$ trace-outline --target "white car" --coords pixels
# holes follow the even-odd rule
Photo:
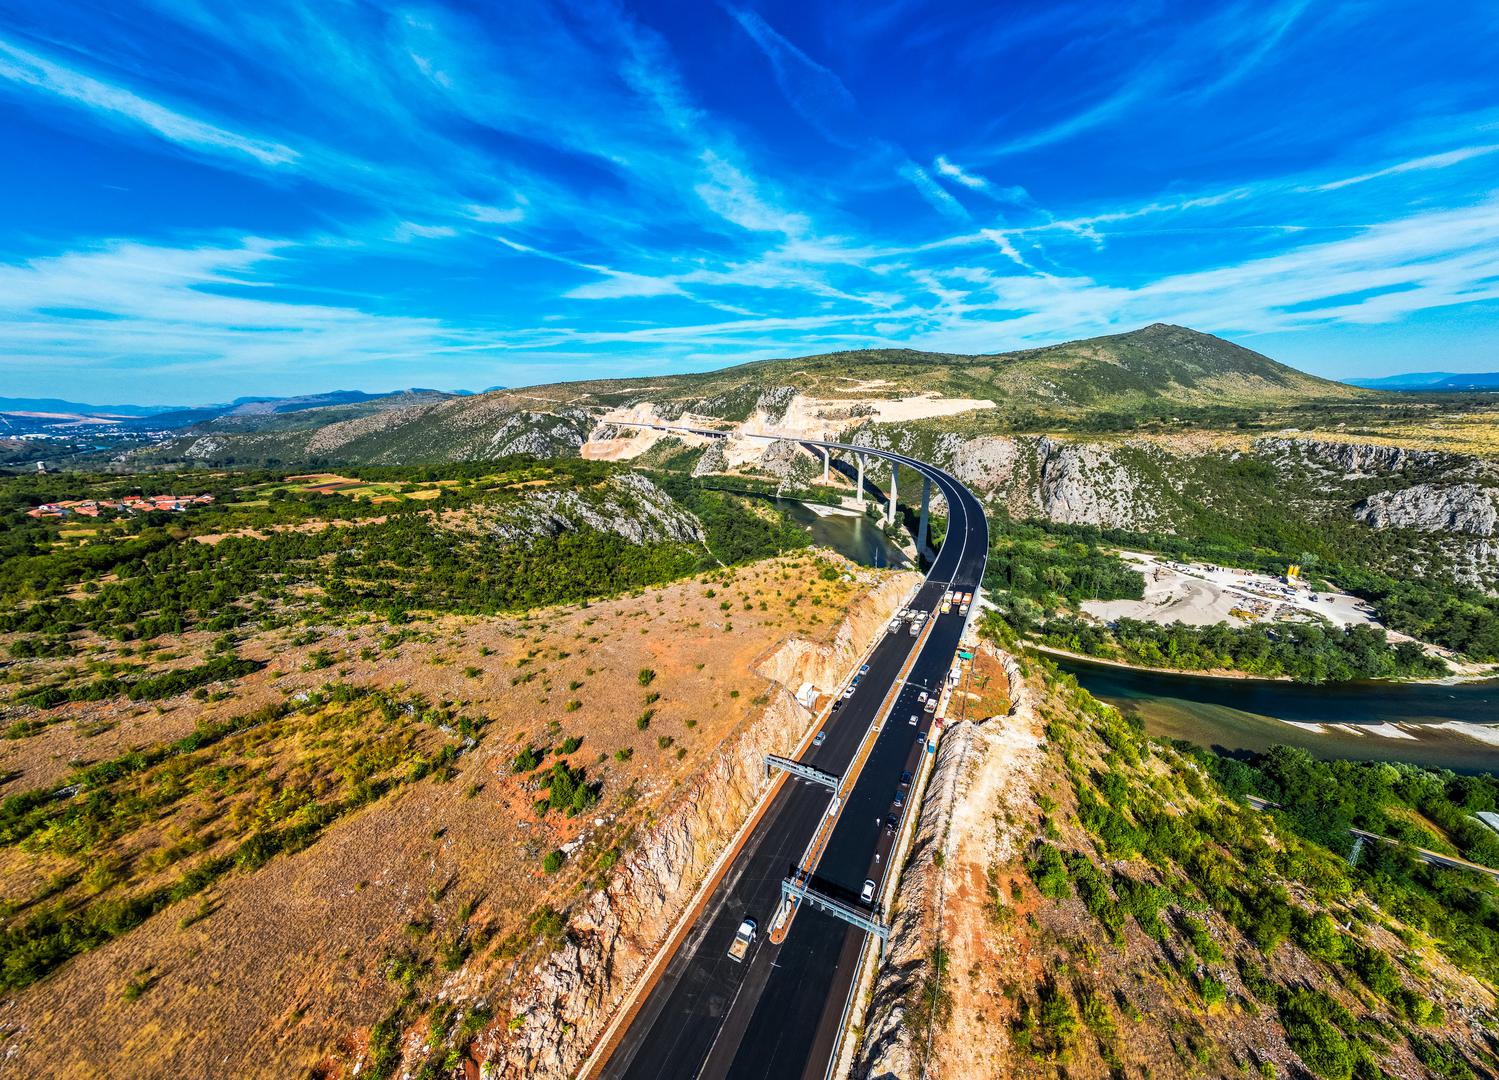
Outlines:
[[[873,901],[876,885],[873,880],[866,880],[861,891],[860,896],[861,901],[867,904]]]
[[[929,714],[934,712],[937,705],[937,698],[931,698],[926,703],[923,710]]]
[[[918,698],[918,703],[923,703],[927,701],[929,696],[927,691],[924,690],[919,693]]]
[[[918,714],[911,714],[908,723],[912,726],[916,725],[919,721],[919,717]]]

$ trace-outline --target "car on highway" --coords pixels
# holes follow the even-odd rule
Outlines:
[[[851,684],[845,688],[841,695],[841,698],[846,699],[851,697],[854,692],[855,687]]]
[[[917,698],[918,704],[926,702],[929,696],[929,692],[924,690],[919,693]]]
[[[893,634],[898,632],[900,629],[903,621],[898,617],[891,620],[888,627],[888,632]]]
[[[822,746],[826,740],[826,731],[819,731],[814,737],[812,745],[816,747]]]
[[[859,668],[858,675],[862,676],[868,673],[870,669],[870,665],[866,663]]]
[[[913,780],[913,774],[909,771],[903,771],[900,780],[900,785],[903,787],[909,787]]]
[[[745,918],[739,926],[728,951],[728,956],[736,962],[742,962],[757,935],[757,923],[753,919]]]
[[[908,723],[913,726],[919,722],[919,714],[911,714]]]
[[[937,703],[937,699],[934,697],[927,700],[924,707],[924,711],[929,714],[934,713]]]
[[[896,829],[899,822],[899,817],[894,813],[890,813],[885,820],[885,828],[887,832],[893,833]]]
[[[897,791],[893,803],[894,807],[898,810],[904,806],[906,798],[906,793],[903,789]]]
[[[873,901],[876,886],[874,881],[866,879],[860,894],[861,901],[867,904]]]

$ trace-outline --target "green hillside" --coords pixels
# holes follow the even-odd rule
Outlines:
[[[650,401],[668,418],[688,412],[733,421],[745,421],[760,407],[774,415],[796,391],[823,399],[858,401],[924,394],[994,401],[997,408],[941,424],[957,429],[1011,430],[1088,425],[1103,417],[1166,417],[1380,400],[1380,393],[1313,377],[1223,339],[1178,326],[1157,324],[1131,332],[1015,352],[974,356],[895,349],[863,350],[753,362],[698,374],[556,383],[460,398],[420,395],[261,417],[239,416],[204,423],[141,456],[149,461],[387,463],[482,459],[508,453],[564,454],[574,452],[603,410]]]
[[[748,415],[761,391],[785,385],[821,397],[887,397],[918,392],[993,399],[1039,398],[1061,409],[1114,409],[1150,403],[1265,405],[1314,400],[1353,400],[1372,396],[1356,387],[1314,377],[1220,338],[1178,326],[1155,324],[1139,330],[1009,353],[966,355],[899,349],[860,350],[754,362],[699,374],[637,379],[561,383],[529,389],[531,393],[567,402],[615,405],[642,400],[665,400],[690,405],[697,411],[739,420]]]

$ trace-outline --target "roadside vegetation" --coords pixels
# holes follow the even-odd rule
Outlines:
[[[1322,1080],[1410,1075],[1412,1068],[1452,1079],[1492,1075],[1499,1066],[1493,1047],[1470,1034],[1493,1023],[1492,994],[1499,985],[1499,883],[1483,872],[1447,869],[1419,861],[1413,845],[1499,867],[1499,837],[1470,815],[1499,807],[1499,781],[1401,765],[1323,762],[1285,747],[1245,760],[1145,738],[1137,722],[1092,698],[1066,676],[1048,675],[1046,742],[1060,782],[1043,799],[1037,831],[1023,855],[1024,872],[1048,913],[1038,926],[1069,925],[1073,910],[1086,917],[1084,938],[1042,936],[1056,956],[1042,985],[1019,993],[1009,1026],[1013,1046],[1041,1063],[1097,1053],[1117,1068],[1147,1051],[1130,1040],[1163,1043],[1181,1067],[1200,1075],[1252,1070],[1269,1077],[1291,1064],[1260,1025],[1272,1019],[1294,1059]],[[1352,826],[1393,840],[1365,843],[1354,862]],[[1243,800],[1248,793],[1275,804],[1261,811]],[[1149,972],[1149,979],[1127,979],[1128,970]]]
[[[1422,678],[1447,674],[1447,666],[1412,642],[1390,643],[1383,630],[1358,625],[1342,628],[1316,623],[1289,623],[1272,626],[1231,627],[1223,623],[1202,627],[1174,623],[1165,625],[1124,618],[1109,626],[1074,618],[1053,618],[1035,628],[1034,635],[1043,645],[1138,666],[1193,671],[1235,671],[1268,678],[1283,677],[1306,683],[1376,679]]]

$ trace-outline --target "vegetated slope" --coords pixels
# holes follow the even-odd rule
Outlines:
[[[1317,399],[1344,400],[1362,396],[1341,384],[1315,377],[1230,342],[1180,326],[1156,324],[1135,331],[994,357],[993,382],[1013,394],[1032,393],[1055,400],[1057,404],[1116,409],[1159,402],[1189,405],[1265,405]]]
[[[56,726],[90,724],[117,713],[121,702],[175,699],[192,690],[202,698],[264,665],[265,656],[239,657],[241,640],[305,621],[354,622],[380,618],[397,625],[428,613],[495,614],[610,595],[803,546],[808,536],[769,508],[705,489],[685,478],[662,478],[669,492],[640,474],[599,462],[512,460],[489,468],[447,466],[447,472],[469,474],[421,489],[369,498],[311,494],[278,478],[217,476],[218,502],[173,517],[169,528],[145,515],[101,522],[85,537],[56,520],[27,518],[19,505],[5,511],[7,545],[0,552],[0,639],[9,654],[6,701],[0,705],[0,722],[21,745],[8,747],[13,766],[28,737]],[[68,490],[79,477],[15,477],[6,486],[38,499],[37,490]]]
[[[1172,411],[1286,406],[1315,401],[1352,401],[1375,397],[1374,393],[1310,376],[1219,338],[1180,327],[1158,324],[1132,332],[1005,354],[969,356],[898,349],[857,351],[750,363],[701,374],[559,383],[458,398],[424,395],[390,396],[369,402],[268,415],[233,415],[202,424],[132,460],[218,463],[297,462],[405,464],[449,460],[475,460],[507,452],[562,453],[577,450],[607,409],[650,402],[662,418],[692,415],[742,423],[758,410],[774,419],[795,394],[854,403],[922,394],[996,402],[999,407],[988,426],[1043,414],[1063,421],[1101,412],[1170,416]]]
[[[547,456],[575,454],[595,422],[590,415],[576,408],[533,408],[537,403],[507,391],[461,396],[423,392],[388,395],[372,401],[270,414],[236,414],[193,426],[179,436],[120,459],[132,465],[178,462],[223,465],[419,464],[496,459],[515,452]]]
[[[787,639],[849,662],[897,602],[907,580],[808,551],[605,599],[492,618],[430,612],[394,619],[306,607],[298,624],[240,627],[235,647],[266,666],[199,701],[177,696],[145,710],[118,700],[90,704],[88,714],[0,744],[5,772],[22,772],[0,804],[0,982],[7,999],[0,1021],[9,1069],[31,1075],[460,1077],[471,1039],[488,1028],[489,1044],[534,1035],[511,1021],[529,1010],[507,1000],[556,949],[568,947],[572,912],[593,909],[607,883],[622,931],[652,942],[657,927],[636,928],[631,905],[647,908],[663,896],[611,882],[611,871],[646,862],[660,891],[678,869],[710,863],[722,836],[698,834],[696,851],[639,849],[735,738],[779,716],[790,731],[769,750],[799,737],[810,717],[790,696],[805,678],[833,684],[812,665],[765,674],[762,666]],[[875,592],[885,602],[852,628],[847,617]],[[745,755],[746,789],[764,781],[758,755]],[[171,635],[172,647],[200,648],[202,634]],[[569,1031],[581,1021],[572,1001],[556,1020]],[[722,791],[704,816],[726,813]],[[640,951],[621,942],[620,965]]]
[[[786,386],[814,396],[863,398],[925,393],[996,400],[1037,399],[1060,408],[1115,410],[1150,404],[1209,405],[1267,405],[1310,400],[1353,400],[1371,396],[1367,392],[1301,372],[1220,338],[1179,326],[1155,324],[1136,331],[1002,354],[962,355],[901,349],[859,350],[797,358],[761,361],[697,375],[560,384],[535,388],[537,395],[615,405],[643,400],[676,402],[699,414],[744,420],[764,391]]]
[[[1019,713],[977,724],[949,723],[913,860],[896,909],[904,933],[887,961],[868,1028],[864,1063],[871,1073],[944,1077],[1052,1077],[1155,1076],[1461,1077],[1492,1076],[1499,1064],[1491,1038],[1499,973],[1499,883],[1481,871],[1449,870],[1419,862],[1406,847],[1370,841],[1355,856],[1350,826],[1499,867],[1499,840],[1467,815],[1495,805],[1499,783],[1391,764],[1322,763],[1283,748],[1247,762],[1146,738],[1138,725],[1042,666],[1023,678]],[[1280,806],[1258,811],[1240,797],[1248,792]]]

